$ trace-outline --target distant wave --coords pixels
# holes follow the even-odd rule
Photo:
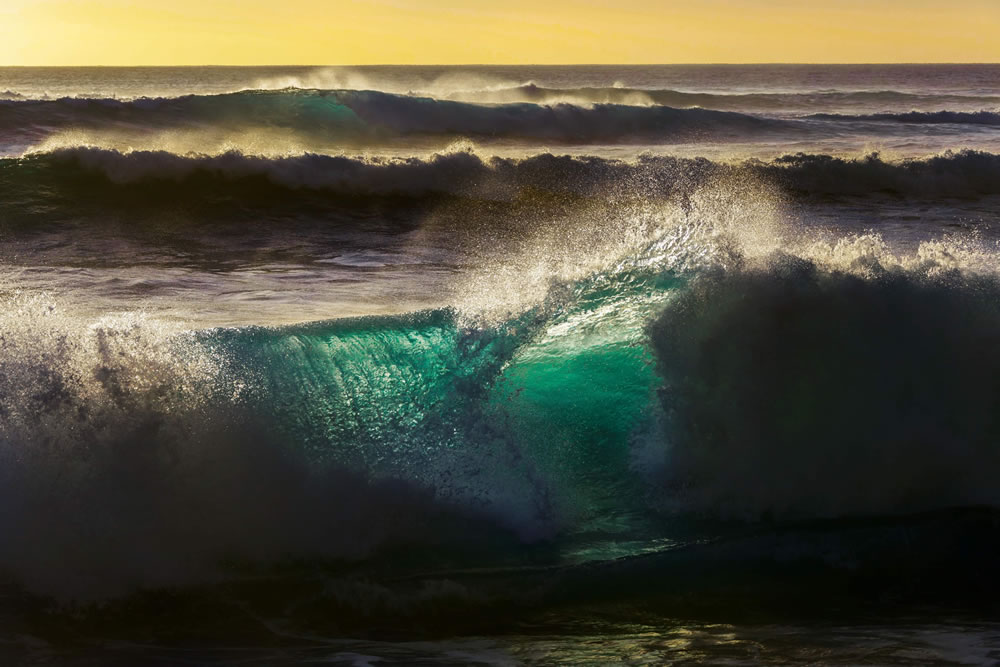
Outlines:
[[[0,100],[0,136],[40,140],[58,129],[81,128],[133,131],[215,127],[227,129],[254,128],[278,129],[330,140],[367,142],[419,136],[548,141],[566,144],[639,141],[670,142],[705,137],[722,139],[783,128],[786,133],[794,129],[786,123],[743,114],[708,110],[602,104],[585,107],[569,104],[542,105],[529,103],[486,105],[369,91],[286,91],[251,91],[231,94],[169,98],[144,98],[126,101],[112,99]]]
[[[379,88],[371,82],[363,79],[354,81],[337,79],[328,82],[321,78],[303,81],[284,80],[216,95],[285,94],[337,94],[343,92],[378,92],[382,94],[481,104],[507,104],[526,103],[546,105],[564,103],[578,105],[608,104],[641,106],[658,105],[686,108],[693,107],[727,111],[766,111],[844,108],[882,108],[901,107],[906,109],[941,108],[979,109],[1000,106],[1000,95],[966,95],[951,93],[917,93],[892,90],[822,90],[791,92],[754,92],[748,93],[685,91],[666,88],[651,88],[616,86],[557,87],[540,85],[533,81],[479,87],[429,86],[408,91]],[[0,99],[34,101],[58,101],[50,93],[26,94],[21,91],[7,90],[0,93]],[[195,94],[156,97],[124,96],[113,99],[126,103],[146,99],[169,100],[195,96]],[[91,95],[79,94],[62,99],[96,99]]]
[[[662,144],[808,138],[830,134],[829,120],[841,123],[958,124],[986,127],[1000,126],[1000,111],[948,111],[864,114],[858,115],[822,113],[793,118],[754,115],[776,110],[804,112],[816,105],[859,104],[858,93],[819,93],[820,102],[808,95],[721,95],[611,88],[546,89],[528,85],[519,88],[477,92],[464,101],[362,90],[282,90],[124,100],[106,98],[6,99],[0,94],[0,145],[21,147],[39,144],[56,134],[80,131],[121,138],[123,142],[152,133],[198,133],[240,137],[270,135],[309,146],[362,147],[469,138],[484,143],[494,141],[563,145],[614,144]],[[902,104],[902,93],[869,93],[887,104]]]
[[[1000,126],[1000,113],[982,110],[973,112],[947,111],[926,112],[914,111],[903,113],[885,113],[854,115],[836,114],[812,114],[806,118],[817,120],[827,120],[851,122],[858,121],[895,122],[913,124],[965,124],[995,126]]]
[[[788,93],[726,93],[688,92],[669,89],[653,89],[618,87],[593,87],[557,88],[540,86],[532,81],[516,86],[445,92],[435,96],[454,100],[496,103],[530,102],[544,104],[562,102],[581,104],[595,104],[662,105],[680,107],[701,107],[710,109],[734,111],[802,110],[811,108],[893,106],[979,106],[1000,105],[1000,96],[972,96],[949,94],[919,94],[888,90],[878,91],[819,91]]]
[[[152,206],[160,195],[171,200],[193,185],[204,184],[206,193],[225,194],[238,202],[259,201],[270,190],[275,190],[274,201],[284,200],[287,189],[312,192],[322,196],[455,196],[486,199],[511,199],[527,192],[547,192],[583,197],[669,198],[717,178],[742,175],[772,183],[787,191],[802,195],[865,195],[882,192],[915,197],[969,197],[1000,194],[1000,155],[976,151],[949,153],[918,160],[889,161],[874,153],[857,159],[807,154],[787,155],[768,162],[753,160],[735,163],[664,156],[645,156],[633,162],[595,157],[575,157],[544,154],[523,158],[482,157],[470,152],[445,153],[426,158],[358,158],[310,154],[276,158],[250,156],[235,152],[214,156],[180,156],[166,152],[122,152],[92,148],[68,148],[21,158],[0,159],[0,193],[8,205],[35,206],[42,201],[59,200],[60,193],[101,197],[108,189],[139,188]]]

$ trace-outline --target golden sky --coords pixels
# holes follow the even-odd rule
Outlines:
[[[781,62],[1000,62],[1000,0],[549,0],[0,0],[0,65],[397,64]]]

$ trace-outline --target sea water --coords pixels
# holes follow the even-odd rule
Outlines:
[[[224,68],[0,68],[0,652],[7,664],[660,664],[664,662],[991,663],[998,659],[996,548],[1000,485],[1000,65],[764,66]]]

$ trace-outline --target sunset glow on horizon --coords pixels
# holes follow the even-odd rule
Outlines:
[[[502,3],[477,1],[323,0],[175,0],[169,4],[153,0],[5,0],[0,8],[0,65],[80,65],[425,64],[730,63],[792,62],[839,63],[882,62],[1000,62],[1000,3],[995,0],[957,0],[951,3],[893,0],[802,3],[785,0],[706,0],[702,1],[602,0],[533,2],[517,0]]]

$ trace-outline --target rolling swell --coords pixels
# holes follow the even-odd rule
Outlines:
[[[851,122],[856,121],[867,121],[912,124],[964,124],[988,126],[1000,126],[1000,113],[982,110],[973,112],[947,111],[912,111],[904,113],[883,113],[854,115],[821,113],[807,116],[808,119]]]
[[[0,197],[12,216],[55,205],[77,206],[92,199],[112,206],[127,204],[148,207],[191,200],[190,192],[202,192],[199,202],[220,201],[229,207],[284,205],[315,197],[321,206],[346,205],[351,200],[396,196],[414,200],[446,196],[488,200],[513,200],[531,193],[547,193],[558,197],[668,200],[689,195],[711,181],[742,176],[772,184],[797,196],[862,196],[886,192],[920,199],[975,197],[1000,194],[1000,156],[982,151],[964,151],[925,158],[893,161],[875,154],[854,158],[806,154],[785,155],[768,162],[756,160],[728,163],[663,156],[644,156],[635,161],[544,154],[523,158],[485,158],[470,152],[445,153],[426,158],[356,158],[310,154],[278,158],[261,157],[233,152],[215,156],[181,156],[166,152],[121,152],[94,148],[72,148],[0,161]]]
[[[685,138],[742,136],[782,128],[790,130],[787,123],[735,113],[697,109],[653,108],[610,104],[582,107],[569,104],[541,105],[526,103],[498,105],[483,105],[370,91],[287,91],[252,91],[228,94],[171,98],[143,98],[127,101],[110,99],[0,100],[0,133],[23,140],[41,140],[54,130],[71,128],[164,130],[213,126],[229,130],[245,128],[268,128],[295,132],[303,136],[320,139],[363,142],[425,136],[463,137],[560,142],[565,144],[623,141],[678,141]]]
[[[752,168],[789,190],[803,194],[832,195],[862,195],[884,192],[919,198],[959,198],[998,194],[998,177],[1000,173],[1000,156],[985,151],[963,150],[920,159],[886,160],[876,153],[857,158],[847,158],[824,155],[797,154],[780,157],[769,163],[754,162]]]

